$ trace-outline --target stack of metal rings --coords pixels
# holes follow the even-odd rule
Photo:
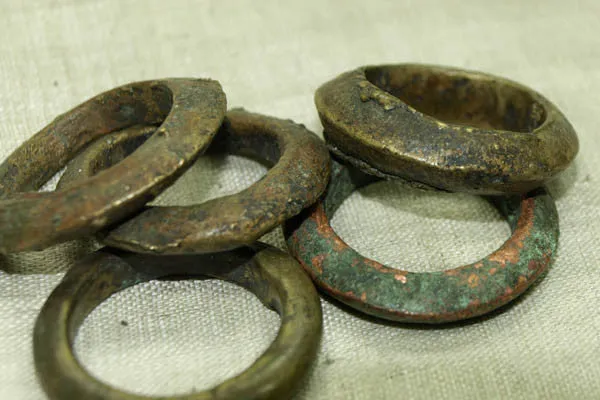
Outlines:
[[[238,109],[226,111],[226,97],[216,80],[174,79],[132,83],[98,95],[58,118],[12,153],[0,168],[0,251],[4,254],[45,248],[63,242],[93,235],[106,246],[82,259],[69,271],[42,308],[34,330],[34,358],[40,382],[51,399],[133,400],[146,398],[118,390],[91,376],[74,356],[73,344],[78,327],[95,307],[116,292],[145,281],[173,275],[208,276],[233,282],[253,292],[264,304],[280,313],[282,323],[275,341],[249,369],[210,390],[180,397],[187,399],[282,399],[291,395],[316,354],[322,331],[321,307],[315,287],[358,310],[377,317],[404,322],[439,323],[479,316],[503,305],[520,295],[544,272],[556,251],[559,230],[557,210],[543,183],[567,167],[578,151],[577,135],[564,116],[544,96],[513,82],[481,73],[423,65],[393,65],[362,68],[343,74],[320,87],[315,102],[324,128],[325,143],[302,125]],[[488,195],[507,217],[513,233],[501,248],[477,263],[441,272],[415,273],[392,268],[361,256],[336,235],[328,222],[338,207],[354,190],[381,179],[401,179],[417,187]],[[213,150],[252,157],[271,165],[265,177],[240,193],[188,207],[151,207],[146,205],[179,177],[209,146]],[[289,254],[256,240],[283,223]],[[54,192],[35,192],[65,166],[65,170]]]

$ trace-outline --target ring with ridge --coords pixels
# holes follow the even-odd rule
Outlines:
[[[410,64],[362,67],[339,76],[321,86],[315,94],[315,101],[324,129],[324,136],[331,150],[339,157],[368,173],[387,178],[402,179],[420,187],[483,194],[525,193],[538,187],[571,164],[578,151],[578,140],[574,129],[557,107],[540,94],[518,83],[488,74],[439,66]]]
[[[0,166],[0,253],[39,250],[54,244],[94,233],[106,226],[130,215],[175,181],[209,144],[221,125],[226,109],[226,99],[219,83],[212,80],[190,79],[169,79],[132,83],[100,94],[60,116],[14,151]],[[24,192],[38,189],[56,173],[88,143],[100,136],[135,124],[160,125],[152,137],[124,161],[101,173],[67,189],[51,192]]]
[[[513,300],[527,289],[546,269],[555,253],[559,236],[558,216],[554,201],[542,187],[524,195],[493,197],[493,201],[506,216],[512,231],[511,237],[496,251],[475,263],[444,271],[415,273],[392,268],[362,256],[342,240],[331,227],[330,219],[341,204],[353,191],[381,179],[333,161],[332,178],[326,192],[321,201],[285,223],[284,230],[289,250],[309,274],[319,289],[346,304],[362,312],[385,319],[404,322],[437,323],[461,320],[485,314]]]
[[[136,252],[163,254],[202,253],[227,250],[252,243],[317,200],[326,188],[330,172],[330,158],[326,146],[318,137],[303,126],[289,121],[252,113],[240,109],[228,111],[222,127],[209,150],[223,150],[229,153],[254,157],[273,166],[263,178],[239,193],[207,201],[201,204],[183,207],[149,207],[134,217],[100,234],[101,241],[106,245]],[[83,178],[87,179],[118,160],[125,148],[134,149],[148,132],[140,128],[123,131],[106,140],[94,143],[83,153],[69,164],[59,186],[71,185]]]

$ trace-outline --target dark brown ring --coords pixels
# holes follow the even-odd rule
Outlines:
[[[537,92],[512,81],[484,73],[430,65],[401,64],[363,67],[343,74],[321,86],[316,92],[315,101],[324,129],[324,136],[334,153],[364,171],[381,177],[402,179],[435,189],[483,194],[523,193],[538,187],[564,169],[572,162],[578,151],[578,138],[573,128],[561,112],[549,101]]]
[[[139,283],[167,276],[204,275],[233,282],[251,291],[267,306],[281,314],[281,324],[277,337],[267,350],[244,372],[207,391],[181,396],[159,398],[164,400],[173,399],[201,400],[274,399],[289,398],[314,358],[321,338],[322,318],[319,297],[311,281],[290,256],[274,248],[258,245],[253,248],[244,247],[230,252],[198,256],[176,256],[158,257],[127,253],[106,248],[88,256],[70,270],[45,303],[37,319],[34,332],[34,359],[38,376],[46,393],[52,400],[146,400],[151,398],[120,391],[98,380],[88,373],[75,357],[73,347],[76,333],[88,314],[102,302],[115,293]]]
[[[218,81],[191,79],[170,79],[129,84],[101,94],[60,116],[14,151],[0,166],[0,198],[6,198],[0,202],[0,253],[34,250],[92,233],[131,214],[175,181],[209,144],[222,122],[226,109],[226,100]],[[88,143],[100,136],[136,124],[161,124],[154,136],[121,163],[65,190],[40,193],[18,193],[26,191],[36,190],[59,170]]]
[[[311,276],[319,289],[355,309],[374,316],[394,321],[420,323],[440,323],[461,320],[485,314],[513,300],[526,290],[547,268],[557,248],[559,232],[558,215],[553,199],[543,188],[520,196],[491,198],[506,216],[512,231],[511,237],[495,252],[475,263],[439,272],[421,273],[399,270],[364,257],[343,241],[330,226],[330,219],[341,204],[353,191],[381,179],[334,162],[330,184],[322,200],[283,225],[289,250]]]
[[[201,253],[227,250],[253,242],[305,208],[316,201],[326,188],[330,170],[329,154],[324,144],[318,137],[303,126],[287,121],[239,110],[230,110],[227,114],[222,128],[215,140],[214,148],[223,148],[230,153],[255,157],[273,166],[262,179],[240,193],[211,200],[199,205],[184,207],[149,207],[138,215],[103,234],[101,240],[108,245],[136,252],[168,254]],[[133,140],[144,131],[123,132],[121,138],[115,137],[112,144],[100,141],[94,144],[68,166],[64,176],[69,182],[80,177],[88,178],[107,165],[106,154],[118,147],[127,146],[128,136]]]

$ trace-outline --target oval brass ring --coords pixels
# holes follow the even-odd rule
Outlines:
[[[314,134],[303,126],[287,121],[239,110],[232,110],[227,113],[221,130],[210,149],[224,150],[230,153],[254,157],[273,166],[262,179],[239,193],[211,200],[198,205],[183,207],[149,207],[131,219],[101,234],[101,239],[106,245],[136,252],[165,254],[202,253],[227,250],[252,243],[317,200],[326,188],[330,170],[329,154],[324,143]],[[81,178],[87,178],[111,163],[106,154],[127,146],[144,134],[144,129],[123,132],[110,140],[97,142],[68,166],[61,184],[69,184]]]
[[[136,211],[174,181],[209,144],[221,125],[226,109],[226,99],[219,83],[211,80],[191,79],[169,79],[128,84],[96,96],[59,117],[23,144],[0,165],[0,207],[0,253],[42,249],[47,246],[93,233],[127,216]],[[156,134],[123,162],[66,190],[38,193],[18,193],[37,189],[56,173],[88,143],[100,136],[135,124],[160,124]]]
[[[150,398],[120,391],[98,380],[88,373],[75,357],[73,347],[76,331],[90,312],[112,294],[141,282],[171,275],[204,275],[233,282],[251,291],[267,306],[281,314],[281,324],[277,337],[267,350],[244,372],[207,391],[188,395],[159,398],[166,399],[206,400],[211,399],[277,399],[288,398],[314,358],[320,341],[322,325],[322,318],[319,297],[311,281],[289,255],[273,248],[260,245],[254,248],[245,247],[228,252],[201,256],[168,256],[162,257],[134,254],[106,248],[90,255],[70,270],[45,303],[37,319],[34,332],[34,356],[37,373],[44,389],[52,400],[84,399],[89,400],[144,400]]]
[[[493,201],[506,216],[512,231],[511,237],[495,252],[475,263],[457,268],[438,272],[420,273],[405,271],[389,267],[361,255],[342,240],[330,226],[330,219],[342,202],[355,190],[380,179],[334,162],[331,182],[322,200],[296,217],[286,222],[284,229],[289,250],[311,276],[321,290],[355,309],[374,316],[394,321],[422,323],[440,323],[461,320],[485,314],[513,300],[527,289],[546,269],[556,250],[559,235],[558,216],[554,201],[542,187],[525,195],[493,197]]]
[[[487,194],[523,193],[536,188],[568,166],[578,153],[578,140],[575,131],[562,113],[548,100],[537,92],[515,82],[488,74],[439,66],[411,64],[362,67],[343,74],[321,86],[316,92],[315,101],[324,129],[324,137],[335,154],[364,171],[381,177],[402,179],[420,186],[442,190]]]

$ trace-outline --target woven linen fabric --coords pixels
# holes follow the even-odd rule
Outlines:
[[[441,64],[485,71],[519,81],[543,93],[565,113],[579,134],[581,149],[575,164],[549,185],[560,214],[560,251],[546,277],[512,305],[483,319],[438,327],[392,324],[361,317],[329,300],[323,300],[324,332],[320,353],[295,399],[600,399],[600,227],[600,168],[598,135],[600,92],[600,1],[511,0],[277,1],[109,0],[0,0],[0,159],[4,159],[12,150],[58,115],[96,94],[127,82],[167,77],[209,77],[221,81],[230,106],[298,121],[320,135],[322,130],[313,103],[313,92],[322,83],[344,71],[366,64],[417,62]],[[124,390],[150,395],[174,395],[209,388],[247,368],[272,343],[280,320],[250,293],[234,285],[214,280],[181,280],[144,283],[113,296],[90,315],[77,336],[76,353],[92,374]],[[434,271],[473,262],[499,247],[509,235],[508,225],[488,202],[476,196],[422,192],[386,181],[364,188],[347,199],[332,221],[340,236],[363,254],[399,268],[417,271]],[[0,399],[45,399],[35,375],[32,353],[32,328],[42,304],[74,261],[98,245],[88,241],[68,243],[42,252],[0,256]],[[191,204],[235,192],[258,180],[267,170],[260,164],[235,156],[211,156],[202,158],[156,202],[162,204]],[[266,240],[283,248],[282,234],[276,229]]]

